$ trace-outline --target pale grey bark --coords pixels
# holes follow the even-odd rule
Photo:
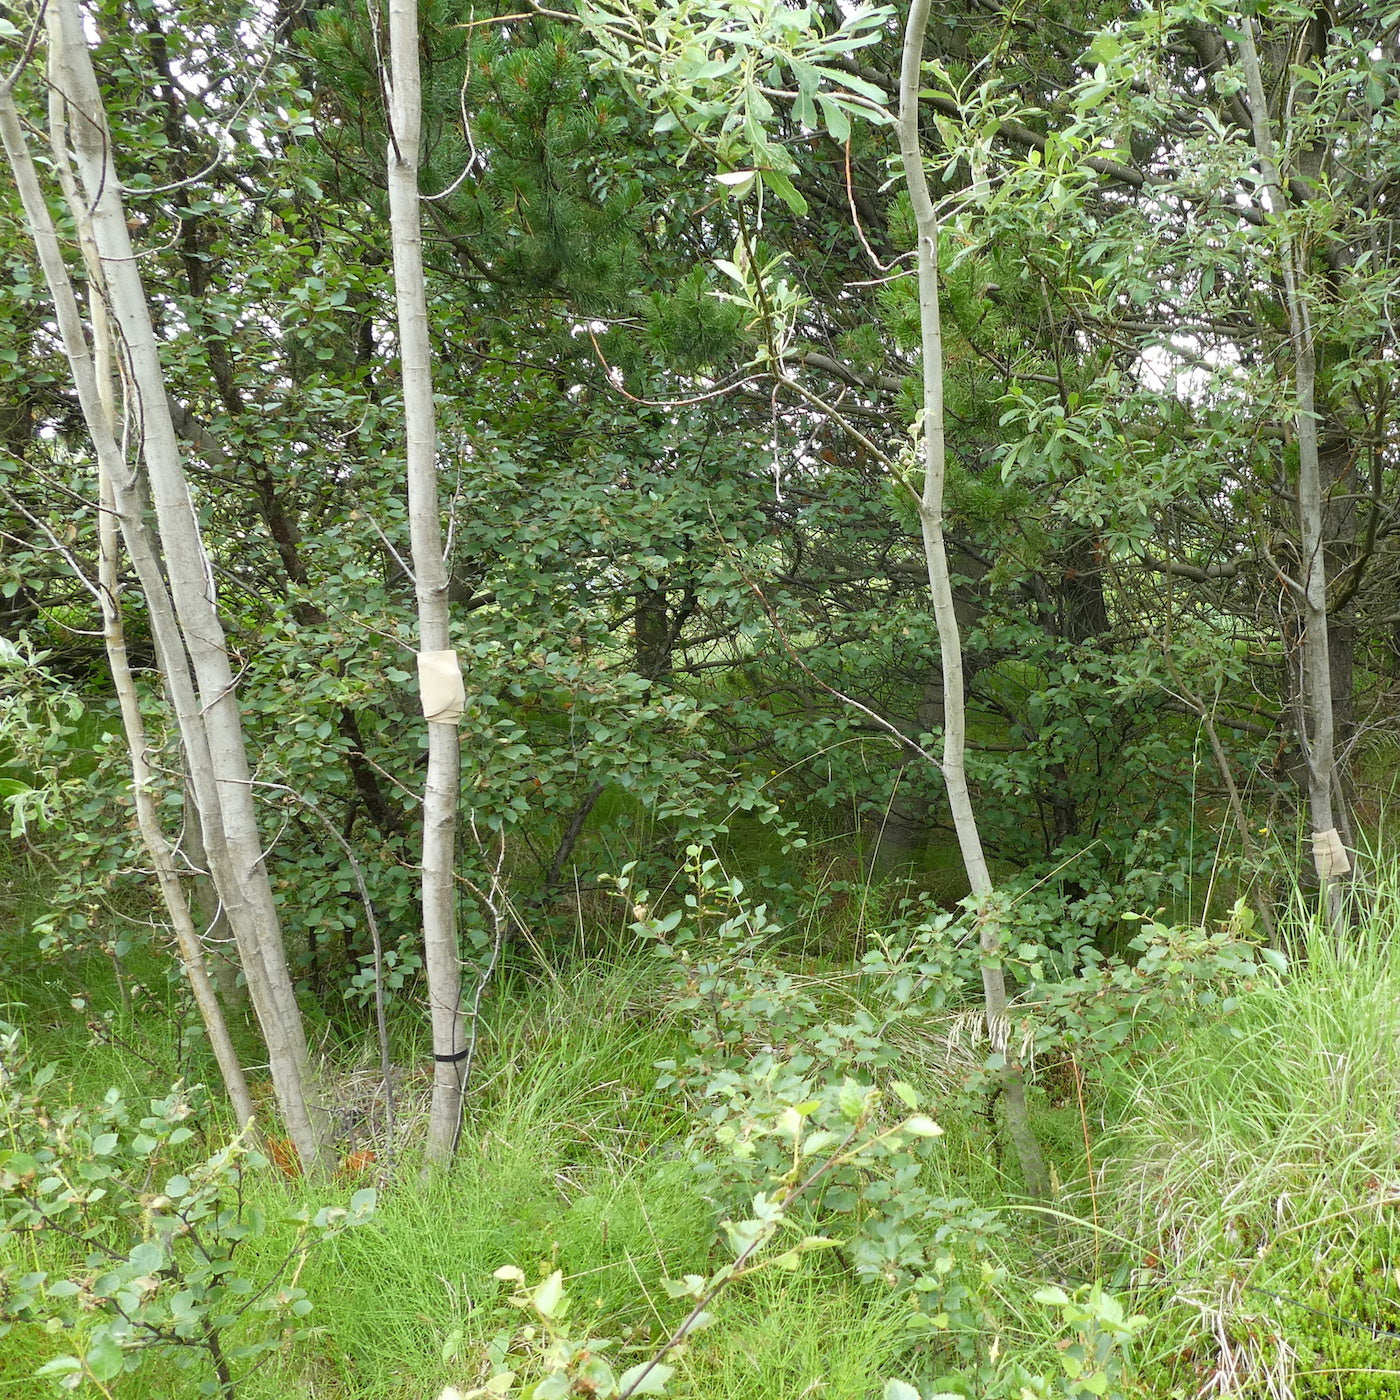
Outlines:
[[[146,756],[147,741],[136,690],[127,659],[117,583],[117,536],[120,514],[110,468],[122,462],[113,431],[108,379],[97,375],[88,354],[75,299],[10,92],[0,93],[0,131],[56,302],[59,325],[66,348],[76,349],[75,377],[85,413],[97,424],[94,438],[99,457],[99,565],[98,594],[103,613],[104,637],[132,762],[134,803],[138,822],[176,938],[179,954],[238,1122],[243,1127],[255,1116],[253,1101],[218,1002],[205,970],[198,934],[191,920],[173,851],[162,830],[151,792],[153,774]],[[105,361],[99,331],[99,358]]]
[[[1314,333],[1303,278],[1305,270],[1286,221],[1286,194],[1276,155],[1256,38],[1257,21],[1248,15],[1241,22],[1240,45],[1255,146],[1268,196],[1266,223],[1278,224],[1281,266],[1293,359],[1297,402],[1294,417],[1298,462],[1297,500],[1300,535],[1299,579],[1292,584],[1303,618],[1301,697],[1306,720],[1301,738],[1306,749],[1310,827],[1314,834],[1336,833],[1337,823],[1333,800],[1338,783],[1330,651],[1325,548],[1325,495],[1319,454]],[[1315,860],[1330,918],[1340,917],[1340,878],[1315,847]]]
[[[966,715],[961,640],[943,531],[943,500],[946,471],[943,352],[938,262],[938,221],[924,171],[918,112],[923,47],[932,0],[913,0],[906,26],[901,69],[898,125],[902,160],[916,226],[923,383],[922,439],[924,476],[919,511],[934,616],[940,644],[944,705],[944,740],[941,767],[955,829],[972,894],[982,901],[979,923],[986,1022],[993,1048],[1001,1054],[1007,1128],[1020,1163],[1024,1184],[1029,1196],[1045,1202],[1051,1196],[1050,1179],[1027,1112],[1023,1073],[1010,1038],[1005,979],[1000,960],[1001,932],[996,908],[989,898],[994,890],[966,777]]]
[[[231,670],[197,523],[170,422],[153,330],[128,233],[103,110],[77,6],[72,0],[59,0],[49,8],[51,104],[55,113],[55,163],[80,231],[90,275],[119,331],[123,372],[141,428],[141,442],[160,523],[163,562],[144,519],[137,479],[110,432],[77,301],[10,89],[0,94],[0,129],[55,308],[57,322],[100,468],[111,484],[113,508],[148,604],[154,641],[177,720],[211,855],[212,872],[236,936],[268,1052],[277,1097],[289,1135],[308,1166],[323,1161],[325,1124],[309,1091],[306,1045],[262,854]],[[69,138],[84,193],[80,197],[68,169]]]
[[[239,1130],[245,1130],[256,1116],[251,1093],[205,963],[203,947],[191,913],[173,849],[164,832],[153,794],[155,776],[147,757],[148,741],[135,683],[128,661],[120,599],[117,538],[119,528],[112,485],[99,468],[99,595],[102,612],[104,642],[117,695],[132,766],[132,794],[139,829],[174,933],[178,955],[222,1077]]]
[[[420,215],[418,171],[421,124],[418,17],[415,0],[389,0],[390,70],[388,76],[390,119],[387,171],[404,409],[411,554],[416,586],[420,652],[450,650],[448,572],[444,561],[436,464],[436,421]],[[456,724],[428,723],[428,762],[424,793],[421,886],[423,940],[434,1058],[434,1083],[425,1153],[429,1161],[443,1162],[452,1156],[460,1132],[467,1047],[456,924],[455,851],[460,779],[460,749]]]

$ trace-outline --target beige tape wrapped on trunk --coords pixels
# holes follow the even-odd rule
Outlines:
[[[1312,833],[1314,866],[1320,878],[1328,878],[1346,874],[1352,869],[1348,853],[1336,828],[1332,828],[1325,831]]]
[[[425,719],[430,723],[459,724],[465,701],[464,683],[455,650],[421,652],[417,654],[418,673],[422,708]]]

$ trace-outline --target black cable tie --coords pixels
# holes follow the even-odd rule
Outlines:
[[[447,1055],[434,1054],[433,1059],[440,1063],[457,1063],[466,1059],[470,1053],[470,1047],[469,1047],[453,1054]]]

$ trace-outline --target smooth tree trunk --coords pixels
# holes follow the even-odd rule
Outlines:
[[[986,1022],[993,1049],[1000,1057],[1007,1128],[1019,1161],[1027,1194],[1040,1202],[1051,1199],[1051,1182],[1028,1115],[1023,1072],[1010,1038],[1006,984],[1000,961],[1001,933],[993,886],[966,777],[966,713],[961,642],[943,530],[943,501],[946,467],[943,362],[938,260],[938,221],[924,172],[918,113],[923,47],[932,0],[913,0],[906,26],[901,69],[898,125],[902,160],[916,226],[923,379],[923,486],[918,507],[932,603],[941,652],[944,710],[944,739],[941,767],[955,829],[971,891],[980,904],[979,929]]]
[[[256,1118],[254,1103],[219,1001],[206,967],[203,945],[191,914],[175,853],[163,830],[154,795],[155,775],[147,758],[148,742],[137,689],[128,659],[121,606],[118,553],[118,524],[113,487],[99,465],[99,556],[98,585],[105,645],[131,759],[133,801],[139,828],[174,935],[178,954],[240,1130],[246,1129]],[[99,303],[94,310],[94,337],[99,365],[106,365],[100,328],[106,315]],[[99,385],[105,389],[111,379],[104,369],[99,376]]]
[[[1325,543],[1326,501],[1319,450],[1314,333],[1303,277],[1306,272],[1286,223],[1287,207],[1282,176],[1277,161],[1256,38],[1257,21],[1248,15],[1241,22],[1240,49],[1253,128],[1253,138],[1268,197],[1268,218],[1279,223],[1281,264],[1294,367],[1296,402],[1294,421],[1298,461],[1297,501],[1300,537],[1299,580],[1289,580],[1303,618],[1301,696],[1305,720],[1301,734],[1307,765],[1309,814],[1315,867],[1322,886],[1324,907],[1332,923],[1339,922],[1342,884],[1351,864],[1340,834],[1333,800],[1340,786],[1337,770]]]
[[[411,555],[417,598],[420,653],[450,656],[448,573],[444,559],[436,465],[436,431],[431,352],[420,217],[418,169],[422,115],[418,20],[415,0],[389,0],[389,130],[387,172],[404,414]],[[460,748],[455,716],[450,722],[428,722],[428,763],[424,790],[421,895],[424,950],[435,1074],[425,1154],[430,1162],[444,1162],[454,1153],[461,1127],[467,1042],[457,938],[455,849],[460,780]]]
[[[233,929],[267,1048],[275,1091],[286,1127],[304,1162],[312,1166],[324,1160],[325,1124],[309,1091],[306,1045],[262,855],[231,672],[192,503],[174,442],[155,343],[125,220],[103,111],[76,4],[62,0],[49,8],[51,108],[58,114],[52,134],[56,166],[80,233],[91,280],[118,326],[123,373],[142,428],[142,447],[162,529],[157,542],[145,520],[141,485],[111,433],[74,290],[10,87],[0,93],[0,130],[55,309],[56,320],[101,471],[111,486],[112,505],[146,600],[161,670],[177,717],[189,773],[208,843],[213,876]],[[85,193],[80,195],[68,170],[70,134]]]

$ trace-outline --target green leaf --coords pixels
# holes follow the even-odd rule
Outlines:
[[[763,171],[761,176],[763,183],[772,189],[797,216],[806,216],[809,207],[805,199],[796,188],[786,174],[771,168]]]
[[[531,1297],[532,1306],[545,1318],[552,1318],[562,1299],[564,1290],[562,1270],[555,1270],[544,1282],[535,1289]]]
[[[123,1372],[123,1350],[109,1334],[99,1333],[95,1337],[84,1358],[87,1369],[98,1382],[106,1382],[114,1379]]]
[[[742,171],[740,172],[727,172],[725,174],[740,177],[735,179],[727,179],[721,176],[715,177],[719,182],[726,185],[730,194],[741,200],[747,197],[752,190],[758,178],[757,171]]]
[[[816,101],[820,108],[826,129],[834,141],[843,144],[850,138],[851,124],[848,114],[841,104],[824,94],[817,94]]]
[[[882,1400],[922,1400],[919,1391],[913,1386],[902,1380],[892,1378],[887,1380],[884,1387]]]
[[[40,1367],[34,1374],[36,1378],[44,1378],[48,1379],[71,1375],[82,1371],[82,1363],[78,1358],[71,1356],[61,1356],[52,1359]]]
[[[887,94],[880,88],[852,74],[822,66],[817,71],[830,81],[836,84],[865,97],[872,102],[883,106],[887,100]]]
[[[643,1362],[628,1369],[618,1379],[618,1392],[623,1393],[633,1386],[632,1393],[638,1395],[658,1395],[664,1393],[665,1386],[674,1372],[674,1368],[660,1363]]]
[[[130,1264],[140,1272],[147,1274],[152,1273],[162,1267],[165,1261],[165,1250],[159,1243],[148,1241],[137,1245],[129,1254]]]

